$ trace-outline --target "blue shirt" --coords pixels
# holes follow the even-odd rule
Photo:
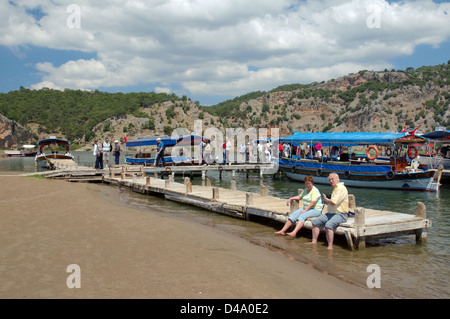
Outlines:
[[[158,153],[162,148],[163,152],[165,150],[165,146],[163,142],[162,141],[158,143],[157,149]]]

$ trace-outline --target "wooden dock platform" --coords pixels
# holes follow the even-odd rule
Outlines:
[[[231,189],[226,189],[212,186],[208,178],[202,186],[192,185],[189,178],[185,176],[184,183],[174,182],[174,174],[170,175],[168,179],[159,179],[154,170],[154,177],[146,176],[146,170],[128,170],[122,169],[110,169],[103,177],[103,182],[124,187],[143,194],[158,194],[164,196],[166,199],[200,207],[208,210],[242,219],[251,220],[252,216],[259,216],[283,223],[287,220],[289,214],[298,208],[302,203],[291,201],[290,207],[286,206],[286,200],[268,195],[265,186],[261,184],[261,193],[252,193],[236,190],[236,182],[232,180]],[[345,236],[348,246],[352,249],[365,247],[365,242],[370,239],[392,237],[401,235],[414,234],[418,243],[426,240],[426,228],[431,227],[431,223],[426,217],[426,206],[422,203],[418,203],[415,215],[356,207],[356,201],[353,195],[349,195],[349,204],[350,210],[355,212],[355,216],[339,226],[335,234]],[[307,229],[312,229],[311,220],[307,220],[303,226]],[[325,205],[323,213],[327,212]]]

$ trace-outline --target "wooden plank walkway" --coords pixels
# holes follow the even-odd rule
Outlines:
[[[162,194],[166,199],[192,205],[223,214],[239,218],[250,220],[252,216],[260,216],[284,223],[291,212],[303,204],[291,200],[291,206],[286,206],[286,200],[268,195],[265,186],[261,184],[261,193],[252,193],[236,190],[235,183],[231,182],[231,189],[220,188],[211,186],[209,179],[206,179],[205,185],[193,185],[187,176],[183,183],[174,182],[174,174],[170,175],[168,179],[162,179],[146,176],[144,169],[128,171],[124,169],[117,170],[111,169],[103,177],[103,182],[122,186],[143,194]],[[353,195],[349,195],[349,204],[350,210],[355,212],[355,217],[340,225],[336,230],[336,234],[345,236],[350,249],[365,247],[366,240],[376,238],[384,238],[415,233],[417,243],[427,240],[425,229],[431,227],[431,223],[426,217],[426,206],[422,203],[418,203],[415,215],[356,207],[356,202]],[[312,229],[311,219],[304,223],[304,228]],[[327,212],[325,205],[323,213]]]

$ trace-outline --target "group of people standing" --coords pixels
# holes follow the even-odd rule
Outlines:
[[[115,158],[114,164],[118,166],[120,159],[120,148],[119,141],[116,139],[112,145],[107,137],[103,142],[100,140],[94,140],[94,147],[93,154],[95,157],[95,163],[94,168],[99,169],[104,169],[104,160],[105,162],[105,168],[109,167],[110,152]]]
[[[309,244],[316,244],[321,229],[325,229],[326,237],[328,244],[328,249],[333,249],[334,233],[337,227],[348,220],[349,211],[348,206],[348,192],[343,182],[340,182],[338,174],[332,172],[328,177],[330,185],[334,188],[329,199],[324,193],[323,196],[323,201],[319,190],[314,185],[314,180],[313,176],[306,176],[304,181],[306,188],[300,195],[289,198],[286,204],[289,205],[292,200],[303,200],[303,207],[295,211],[291,214],[283,227],[280,231],[274,233],[278,235],[286,235],[295,238],[298,232],[303,226],[305,222],[308,218],[314,218],[312,221],[312,240]],[[328,205],[327,213],[322,215],[323,202]],[[296,225],[291,232],[287,232],[294,224]]]

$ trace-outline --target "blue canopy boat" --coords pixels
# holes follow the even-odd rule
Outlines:
[[[127,149],[130,147],[157,146],[157,140],[159,137],[166,147],[175,147],[173,146],[188,147],[199,145],[204,140],[210,140],[201,136],[195,135],[168,136],[154,137],[143,138],[131,141],[127,141],[125,145]],[[151,156],[151,152],[139,152],[132,157],[126,155],[125,162],[132,165],[143,165],[145,166],[154,164],[155,158]],[[201,159],[197,159],[185,156],[184,154],[173,156],[166,153],[165,157],[165,164],[170,166],[173,165],[192,165],[198,162],[201,164]]]
[[[308,156],[301,158],[292,157],[279,159],[279,167],[290,179],[302,181],[308,175],[313,175],[316,183],[329,185],[328,178],[329,173],[337,173],[346,186],[407,190],[429,191],[434,192],[439,190],[442,169],[419,169],[419,163],[415,159],[418,155],[417,150],[413,145],[427,142],[426,138],[406,133],[298,133],[287,137],[280,138],[279,142],[286,143],[299,147],[305,142],[312,151],[316,144],[320,144],[322,155],[318,157]],[[367,147],[365,156],[358,156],[350,151],[352,147],[362,148]],[[383,160],[377,159],[382,147],[387,157]],[[401,156],[400,154],[405,145],[407,149],[407,155]]]
[[[444,185],[450,183],[450,130],[441,129],[422,135],[422,137],[429,139],[433,147],[425,155],[421,155],[417,157],[420,164],[429,168],[438,168],[441,164],[444,170],[442,176],[441,181]]]

